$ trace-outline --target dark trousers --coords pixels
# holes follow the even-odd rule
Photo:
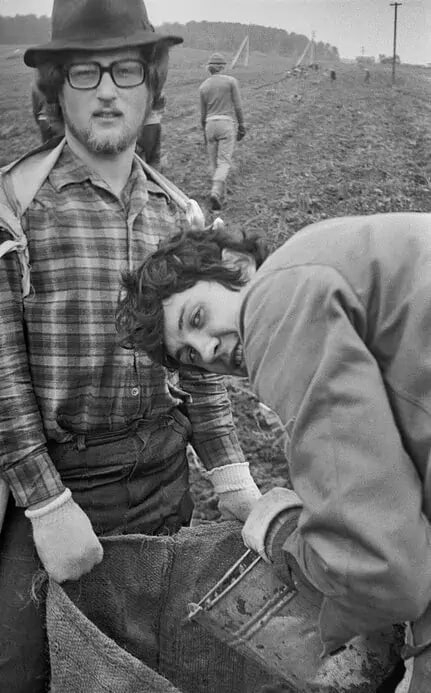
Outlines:
[[[138,137],[136,148],[137,153],[150,165],[156,167],[160,165],[161,153],[161,123],[151,123],[145,125],[142,127]]]
[[[193,507],[189,491],[186,447],[190,434],[190,424],[182,413],[175,411],[173,415],[163,416],[155,422],[142,426],[133,434],[123,439],[94,445],[95,440],[80,441],[80,451],[75,443],[49,444],[49,452],[66,486],[70,488],[74,499],[88,515],[97,534],[102,535],[139,533],[146,534],[173,533],[189,523]],[[32,586],[41,568],[33,543],[30,521],[25,518],[23,509],[10,500],[0,538],[0,691],[6,693],[43,693],[49,689],[49,666],[44,623],[44,598],[41,590],[38,603],[31,596]]]

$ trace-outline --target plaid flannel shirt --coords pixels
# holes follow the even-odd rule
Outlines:
[[[244,460],[234,428],[228,396],[222,378],[210,375],[169,373],[143,355],[119,347],[114,321],[121,271],[138,265],[159,243],[180,229],[184,223],[184,216],[159,187],[147,179],[139,163],[134,159],[131,175],[120,199],[111,192],[108,185],[77,158],[66,145],[56,165],[34,199],[23,219],[30,250],[32,292],[23,302],[17,256],[13,252],[0,259],[0,308],[3,319],[0,337],[0,472],[7,481],[19,506],[27,506],[50,497],[63,490],[63,484],[46,448],[47,439],[65,443],[79,434],[94,434],[122,429],[142,419],[155,419],[185,400],[193,431],[192,443],[207,469]],[[9,236],[0,229],[0,242]]]

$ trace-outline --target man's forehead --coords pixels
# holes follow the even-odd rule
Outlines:
[[[182,344],[181,334],[182,324],[180,327],[180,322],[182,322],[185,308],[182,294],[173,294],[173,295],[163,300],[162,305],[163,303],[164,335],[165,345],[168,351],[172,355]]]
[[[136,59],[141,57],[141,52],[139,48],[134,47],[127,48],[112,49],[104,51],[99,50],[95,51],[74,51],[67,54],[67,63],[86,62],[97,62],[109,64],[109,63],[117,60],[128,59],[126,58]]]

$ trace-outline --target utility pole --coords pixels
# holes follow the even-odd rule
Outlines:
[[[394,6],[394,33],[393,50],[392,73],[392,84],[396,83],[395,82],[395,77],[396,55],[396,50],[397,28],[397,15],[398,7],[402,5],[402,3],[396,1],[390,4],[390,6]]]

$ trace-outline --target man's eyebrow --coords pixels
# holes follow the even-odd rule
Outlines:
[[[183,306],[180,312],[179,318],[178,321],[178,330],[180,334],[183,328],[184,320],[185,307]],[[180,355],[182,351],[183,347],[181,347],[176,350],[174,357],[179,363],[180,361]]]
[[[184,319],[185,307],[183,306],[181,310],[178,322],[178,328],[180,332],[182,331],[183,327]]]

